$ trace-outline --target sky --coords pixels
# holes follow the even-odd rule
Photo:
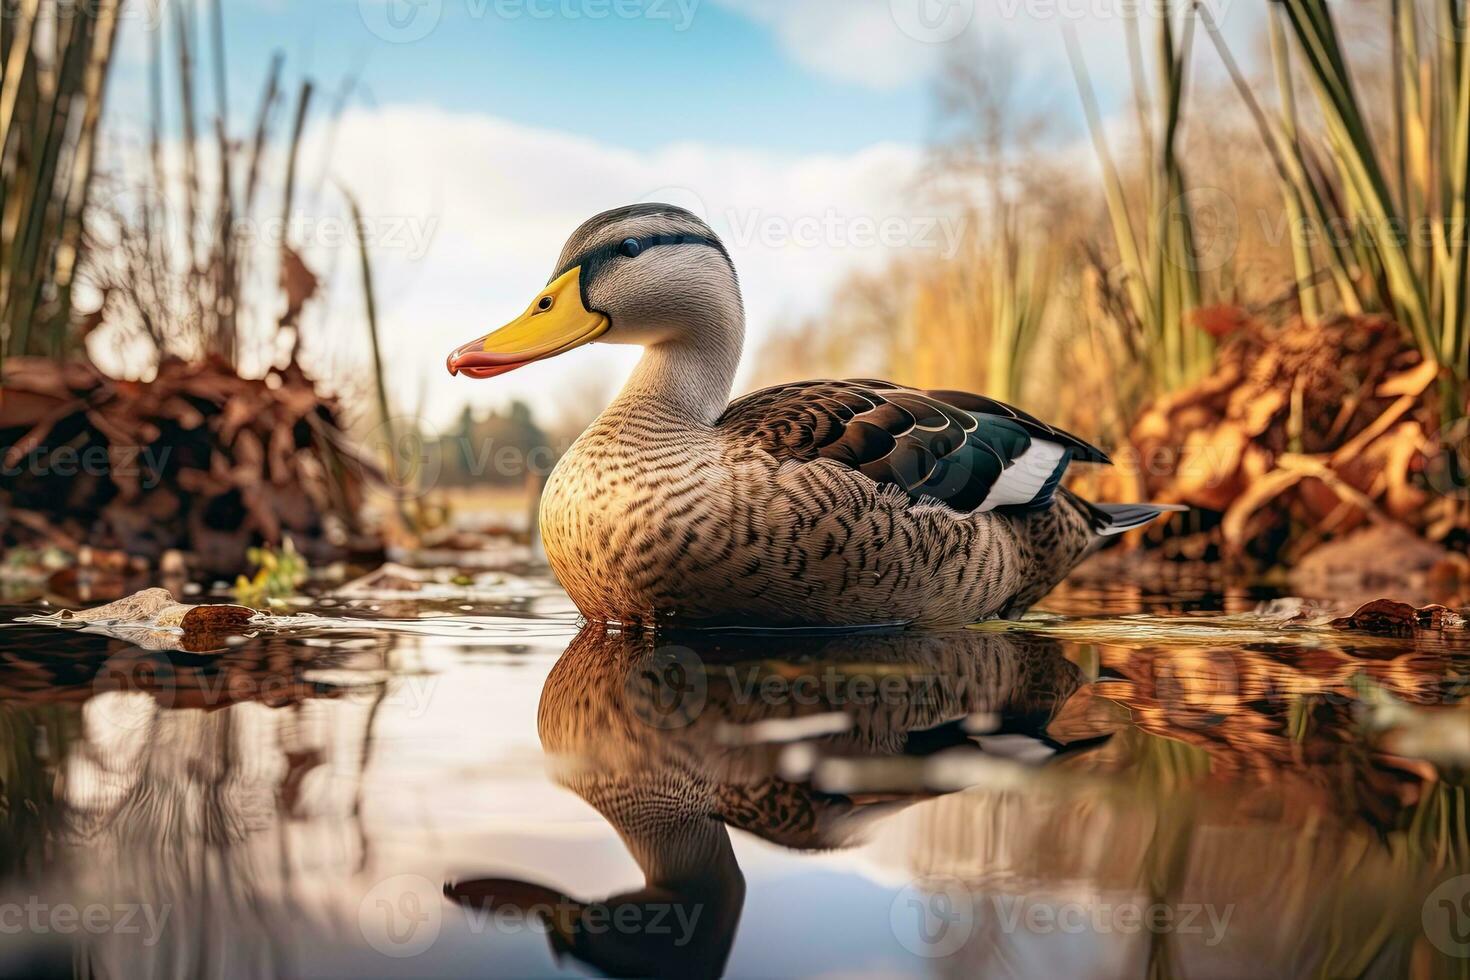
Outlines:
[[[309,77],[318,93],[302,147],[303,188],[292,224],[292,242],[333,287],[308,317],[307,351],[323,374],[356,373],[369,363],[354,241],[346,231],[341,187],[357,196],[367,220],[388,371],[397,409],[443,427],[468,403],[480,411],[523,397],[546,416],[591,414],[564,401],[620,384],[637,352],[598,344],[485,382],[447,376],[447,351],[520,313],[549,275],[563,241],[580,222],[601,210],[637,201],[668,201],[697,211],[726,240],[741,275],[748,312],[747,360],[772,329],[822,309],[849,270],[877,267],[899,252],[945,255],[964,229],[925,194],[920,172],[934,127],[933,76],[946,57],[977,57],[1004,45],[1037,98],[1082,145],[1077,97],[1062,41],[1062,30],[1076,30],[1106,116],[1121,114],[1128,93],[1121,13],[1141,0],[223,0],[229,132],[247,136],[273,52],[284,54],[288,93]],[[178,140],[172,57],[176,0],[129,0],[109,102],[105,162],[126,181],[147,124],[149,51],[154,43],[165,50],[165,129]],[[1237,49],[1248,48],[1258,24],[1255,0],[1215,0],[1210,5]],[[207,85],[201,115],[214,113],[213,85]],[[200,77],[214,78],[206,44]],[[200,15],[195,30],[207,40],[209,23]],[[1201,36],[1196,53],[1215,60]]]

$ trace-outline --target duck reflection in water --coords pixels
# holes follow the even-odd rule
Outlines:
[[[583,629],[551,671],[541,695],[537,726],[557,779],[597,809],[615,829],[646,877],[643,887],[598,901],[575,898],[539,883],[495,877],[447,884],[446,895],[480,914],[515,914],[539,918],[554,949],[609,975],[715,976],[722,972],[739,924],[746,887],[726,830],[730,825],[786,847],[808,851],[857,845],[871,821],[935,794],[912,777],[925,756],[979,754],[994,745],[1025,746],[1027,759],[1068,750],[1044,734],[1058,707],[1084,683],[1079,669],[1050,640],[992,633],[799,635],[625,634],[594,624]],[[823,765],[883,766],[883,786],[834,788],[822,777]]]

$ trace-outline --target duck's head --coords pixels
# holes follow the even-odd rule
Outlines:
[[[650,346],[672,341],[734,340],[737,351],[743,327],[743,312],[736,274],[725,247],[705,223],[689,211],[667,204],[640,204],[604,212],[583,223],[566,242],[549,283],[532,300],[525,312],[508,324],[451,352],[447,365],[450,373],[479,378],[493,377],[533,361],[550,358],[593,341]]]

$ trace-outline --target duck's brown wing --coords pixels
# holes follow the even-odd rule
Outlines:
[[[734,401],[715,424],[727,433],[755,444],[782,462],[829,459],[862,473],[881,484],[897,485],[914,497],[932,497],[964,512],[1008,507],[1035,507],[1049,504],[1070,461],[1111,462],[1100,449],[1007,404],[978,395],[952,391],[924,391],[876,380],[805,381],[762,389]]]

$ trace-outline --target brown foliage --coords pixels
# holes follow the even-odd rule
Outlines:
[[[0,401],[0,441],[5,477],[0,486],[0,544],[44,543],[70,550],[76,542],[157,560],[170,548],[191,552],[197,569],[222,575],[244,570],[246,548],[254,543],[278,544],[288,533],[310,557],[322,560],[376,547],[357,526],[364,481],[373,471],[345,448],[336,402],[319,395],[310,379],[294,364],[261,380],[242,378],[220,358],[193,363],[167,358],[150,382],[116,381],[88,364],[17,358],[6,362]]]
[[[1328,538],[1368,523],[1400,522],[1435,539],[1464,533],[1470,521],[1464,501],[1425,480],[1448,456],[1440,436],[1435,364],[1425,362],[1397,325],[1384,317],[1336,317],[1314,325],[1298,320],[1276,329],[1238,312],[1209,310],[1209,326],[1227,332],[1210,374],[1196,384],[1158,399],[1146,409],[1130,431],[1145,491],[1153,499],[1183,503],[1204,512],[1188,532],[1208,540],[1208,549],[1195,542],[1190,552],[1216,552],[1248,564],[1289,563]]]

